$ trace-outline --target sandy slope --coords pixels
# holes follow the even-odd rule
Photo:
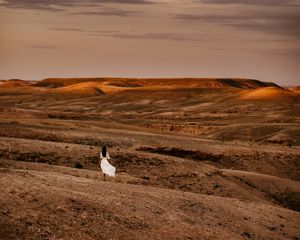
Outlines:
[[[283,204],[283,206],[291,208],[295,210],[300,211],[298,204],[300,201],[300,184],[299,182],[273,176],[251,172],[241,171],[235,170],[223,169],[222,171],[225,176],[232,176],[236,177],[250,186],[257,189],[267,195],[271,196]]]
[[[240,98],[244,99],[269,100],[267,99],[278,100],[286,100],[286,101],[290,100],[299,96],[298,94],[292,91],[276,87],[267,87],[263,88],[257,89],[250,91],[248,91],[240,96],[242,97]]]
[[[88,96],[94,96],[102,94],[104,94],[105,93],[101,90],[101,86],[92,82],[88,82],[84,83],[74,84],[73,85],[62,87],[53,90],[52,92],[57,93],[68,95],[78,95],[79,97]]]
[[[6,239],[10,238],[17,239],[58,239],[62,237],[66,239],[134,239],[157,239],[284,239],[296,239],[300,232],[298,223],[300,219],[299,213],[285,209],[255,202],[244,202],[234,199],[213,197],[199,194],[148,187],[101,181],[78,177],[51,171],[42,172],[35,170],[14,170],[1,168],[0,173],[2,191],[0,197],[1,210],[0,227],[0,235]]]
[[[130,89],[134,89],[135,88],[124,86],[112,85],[105,82],[79,82],[81,83],[77,83],[61,87],[54,88],[50,93],[63,94],[67,96],[70,95],[77,95],[77,97],[97,96],[106,93],[112,93],[126,90]]]

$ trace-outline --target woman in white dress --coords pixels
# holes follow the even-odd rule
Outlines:
[[[99,161],[100,166],[104,175],[104,180],[105,182],[105,177],[106,175],[110,176],[115,177],[115,174],[116,168],[109,163],[108,160],[109,159],[110,159],[109,153],[108,153],[105,145],[102,146],[102,152],[101,150],[100,156],[101,162]]]

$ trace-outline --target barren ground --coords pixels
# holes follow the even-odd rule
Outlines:
[[[49,79],[41,82],[1,81],[0,89],[0,239],[7,239],[300,239],[300,91],[283,89],[274,84],[242,79],[86,79]],[[117,169],[116,177],[103,181],[98,162],[99,152],[103,143],[107,144],[112,163]]]

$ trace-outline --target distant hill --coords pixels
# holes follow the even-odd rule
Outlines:
[[[57,88],[85,82],[91,82],[100,83],[107,86],[112,86],[122,88],[135,88],[139,87],[150,88],[231,88],[250,89],[254,89],[264,87],[280,87],[274,83],[270,82],[263,82],[258,80],[252,79],[226,78],[49,78],[38,82],[34,86],[49,88]]]
[[[295,96],[299,96],[298,92],[285,89],[272,82],[265,82],[253,79],[231,78],[112,78],[107,77],[103,78],[49,78],[39,81],[25,81],[17,79],[5,80],[0,81],[1,95],[12,94],[33,94],[37,96],[38,93],[41,97],[63,98],[67,99],[89,97],[121,92],[130,90],[130,95],[132,91],[140,93],[155,93],[171,91],[175,90],[184,95],[186,91],[193,92],[197,92],[205,95],[202,91],[212,91],[216,94],[223,90],[228,94],[236,92],[240,92],[237,97],[240,99],[252,100],[269,99],[291,99]],[[232,96],[236,99],[236,95]]]
[[[288,90],[299,92],[300,92],[300,86],[295,86],[297,87],[293,87]]]
[[[32,84],[30,83],[32,82],[23,80],[17,79],[12,79],[8,80],[0,80],[0,87],[3,88],[9,88],[13,87],[26,86]]]

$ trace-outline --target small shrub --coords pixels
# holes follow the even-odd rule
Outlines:
[[[81,163],[77,162],[74,164],[74,168],[81,169],[83,168],[83,165]]]

